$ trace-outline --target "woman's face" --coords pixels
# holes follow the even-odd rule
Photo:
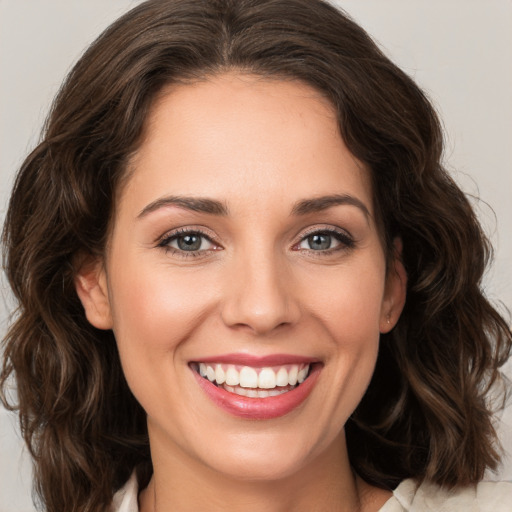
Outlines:
[[[143,143],[131,163],[131,175],[120,195],[105,263],[81,272],[76,283],[90,321],[99,328],[113,328],[128,385],[146,412],[154,461],[169,456],[189,465],[247,479],[277,478],[292,474],[317,461],[329,462],[331,455],[344,449],[343,426],[365,393],[375,365],[380,333],[393,328],[404,301],[405,274],[399,262],[393,262],[388,273],[374,213],[369,172],[342,143],[332,107],[312,88],[294,81],[273,81],[233,73],[190,85],[174,86],[161,95],[150,114]]]

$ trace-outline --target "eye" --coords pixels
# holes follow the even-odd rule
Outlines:
[[[325,250],[330,249],[333,243],[333,238],[330,234],[322,233],[317,233],[307,237],[305,240],[303,240],[299,246],[301,248],[308,248],[314,250]],[[305,244],[308,247],[304,247]]]
[[[308,234],[300,241],[296,248],[300,250],[305,250],[319,252],[329,252],[354,247],[354,240],[347,233],[335,230],[318,230]]]
[[[167,249],[177,252],[194,254],[203,252],[204,251],[215,250],[219,247],[207,236],[199,231],[186,231],[181,231],[172,233],[164,238],[158,245]]]

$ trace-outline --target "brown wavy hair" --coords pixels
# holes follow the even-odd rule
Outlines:
[[[106,511],[115,491],[137,467],[142,486],[149,481],[151,466],[145,414],[125,383],[112,331],[99,331],[88,323],[74,287],[77,254],[103,255],[115,206],[115,196],[126,176],[127,163],[140,143],[147,114],[158,92],[168,84],[189,82],[233,70],[268,78],[303,81],[324,94],[337,112],[341,134],[350,151],[371,169],[376,204],[389,257],[393,236],[403,238],[403,260],[408,276],[407,303],[394,331],[383,336],[374,377],[364,398],[345,428],[352,467],[369,483],[391,489],[403,478],[427,479],[445,486],[465,485],[480,480],[486,468],[495,468],[500,456],[486,396],[510,350],[512,339],[505,320],[481,293],[481,281],[491,250],[468,200],[442,167],[443,137],[435,111],[420,89],[380,51],[367,34],[344,13],[320,0],[152,0],[135,7],[104,32],[77,63],[57,95],[39,143],[18,172],[3,231],[5,270],[19,306],[5,340],[1,380],[4,404],[19,409],[21,430],[35,462],[35,488],[48,512]],[[18,403],[6,403],[7,378],[15,376]]]

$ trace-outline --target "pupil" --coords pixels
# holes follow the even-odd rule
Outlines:
[[[331,238],[329,235],[321,234],[315,234],[308,237],[308,242],[311,249],[318,250],[325,250],[330,248],[331,244]]]
[[[190,251],[199,250],[201,245],[201,237],[194,235],[185,235],[178,238],[178,247],[182,250],[186,251]]]

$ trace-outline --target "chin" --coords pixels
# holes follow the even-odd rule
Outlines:
[[[233,458],[225,459],[215,466],[214,470],[232,479],[249,482],[276,482],[291,477],[301,471],[305,466],[303,457],[285,457],[277,455],[270,456],[266,452],[263,457],[261,453],[253,452],[255,453],[236,453]]]
[[[323,457],[333,443],[318,442],[312,445],[310,436],[295,436],[289,432],[282,432],[278,434],[269,426],[261,432],[236,436],[226,436],[226,443],[217,444],[214,450],[207,450],[207,465],[218,473],[240,481],[252,481],[269,482],[282,480],[293,476],[305,470],[318,459]]]

